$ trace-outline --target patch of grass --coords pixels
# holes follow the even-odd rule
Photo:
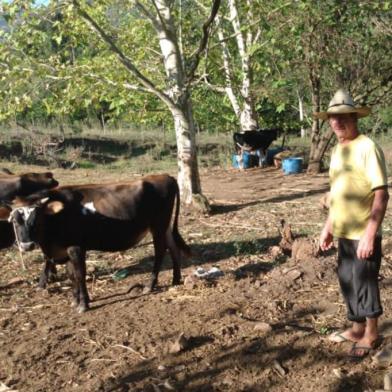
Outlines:
[[[318,331],[319,334],[325,336],[330,334],[331,332],[331,328],[328,326],[321,326]]]
[[[98,166],[94,163],[89,161],[82,160],[84,161],[79,161],[77,162],[77,166],[82,169],[94,169]]]

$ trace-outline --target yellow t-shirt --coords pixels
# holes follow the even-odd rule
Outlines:
[[[384,155],[380,147],[368,137],[364,135],[360,135],[346,144],[339,144],[335,146],[332,152],[329,174],[330,175],[331,191],[330,216],[332,220],[332,230],[335,237],[350,239],[354,240],[360,239],[364,232],[369,219],[374,198],[374,189],[383,186],[387,185],[387,175]]]

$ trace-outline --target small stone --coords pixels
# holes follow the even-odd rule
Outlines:
[[[10,388],[6,385],[1,382],[0,383],[0,392],[18,392],[18,390],[15,390]]]
[[[170,348],[170,353],[175,354],[180,352],[184,350],[188,347],[189,343],[189,340],[185,337],[184,333],[181,333],[177,339],[172,345]]]
[[[87,268],[87,272],[91,274],[92,273],[96,272],[96,266],[94,265],[88,265]]]
[[[254,330],[263,333],[261,334],[266,334],[272,331],[272,326],[269,324],[265,322],[259,322],[255,324],[254,329]]]
[[[274,360],[272,366],[275,371],[282,377],[284,377],[287,373],[287,372],[277,360]]]
[[[262,283],[260,280],[256,280],[254,283],[254,287],[257,288],[261,287]]]
[[[159,371],[163,372],[167,370],[166,366],[162,365],[159,365],[158,367],[158,371]]]
[[[270,251],[271,257],[275,259],[276,258],[282,255],[283,255],[283,253],[282,249],[278,246],[272,246],[270,249]]]
[[[170,390],[175,390],[175,388],[170,381],[171,380],[166,380],[163,385],[165,389]]]
[[[288,278],[294,281],[295,280],[301,277],[302,276],[302,272],[298,270],[295,269],[290,271],[287,274]]]
[[[342,379],[347,375],[347,372],[344,370],[339,368],[335,368],[331,371],[333,371],[333,373],[337,378]]]
[[[384,375],[384,390],[387,391],[392,391],[392,372],[389,372]]]
[[[195,288],[197,284],[197,280],[196,276],[193,275],[189,275],[185,277],[184,282],[184,286],[189,289],[193,289]]]

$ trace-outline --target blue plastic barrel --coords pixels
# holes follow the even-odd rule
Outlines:
[[[294,174],[301,173],[302,171],[302,166],[303,160],[302,158],[294,157],[291,157],[283,159],[282,163],[282,167],[284,174]]]
[[[243,168],[246,169],[253,167],[258,165],[258,156],[251,154],[246,151],[245,150],[242,157],[243,161]],[[240,168],[239,163],[240,156],[236,154],[233,154],[232,159],[232,166],[235,168]]]

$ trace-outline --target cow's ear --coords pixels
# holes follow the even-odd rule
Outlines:
[[[49,202],[45,207],[45,213],[48,215],[53,215],[58,213],[64,209],[64,204],[60,201],[51,201],[53,202]]]
[[[4,220],[4,221],[8,220],[9,216],[10,216],[11,210],[9,208],[5,207],[0,207],[0,220]]]

